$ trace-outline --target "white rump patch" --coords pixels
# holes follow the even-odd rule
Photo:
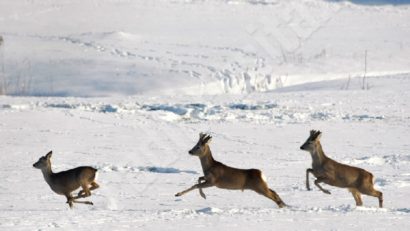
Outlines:
[[[98,177],[98,173],[99,174],[97,170],[95,173],[95,176],[94,181],[97,181]]]
[[[267,179],[265,175],[261,172],[261,177],[262,179],[266,184],[267,180]]]

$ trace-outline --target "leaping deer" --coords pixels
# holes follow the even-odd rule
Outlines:
[[[198,189],[201,196],[205,199],[207,198],[201,189],[215,186],[222,189],[241,190],[250,189],[272,200],[281,208],[285,206],[285,204],[281,199],[277,193],[269,188],[266,182],[266,179],[260,170],[256,169],[239,169],[230,167],[213,159],[209,144],[212,137],[207,134],[200,133],[198,142],[189,152],[190,155],[199,156],[204,174],[205,175],[198,178],[198,183],[191,187],[183,191],[176,194],[175,196],[179,197],[188,192],[193,190]]]
[[[83,166],[68,170],[56,173],[52,172],[50,159],[52,155],[52,150],[47,155],[40,158],[37,162],[33,164],[34,168],[41,169],[45,180],[53,191],[58,194],[66,196],[67,202],[72,209],[73,203],[80,203],[92,205],[94,204],[90,201],[77,201],[77,199],[87,197],[91,195],[90,191],[96,189],[100,186],[95,182],[97,169],[87,166]],[[77,196],[73,197],[71,193],[80,187],[82,187]]]
[[[317,178],[314,183],[321,191],[327,194],[331,194],[329,190],[323,189],[319,183],[325,183],[334,186],[344,188],[348,188],[355,200],[357,206],[361,206],[363,204],[361,198],[361,193],[372,196],[377,197],[379,201],[379,208],[383,207],[383,193],[374,189],[373,176],[371,173],[363,169],[339,163],[326,156],[322,149],[320,141],[321,133],[320,131],[311,130],[310,135],[306,142],[299,149],[310,152],[313,161],[312,164],[312,168],[306,169],[306,186],[307,190],[310,190],[309,183],[309,173],[311,173]]]

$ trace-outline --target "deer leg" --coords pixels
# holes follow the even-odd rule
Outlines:
[[[376,193],[376,197],[378,197],[379,203],[379,207],[382,208],[383,208],[383,193],[379,191],[375,190],[374,190]]]
[[[269,189],[268,194],[267,196],[271,199],[281,208],[285,207],[286,205],[279,196],[274,190]]]
[[[87,197],[83,195],[81,196],[72,197],[70,201],[66,203],[69,203],[70,207],[71,208],[72,208],[72,204],[75,203],[79,203],[84,204],[93,205],[93,202],[89,201],[79,201],[75,199],[77,199]]]
[[[363,205],[360,192],[356,189],[350,188],[349,190],[352,194],[356,202],[356,206],[361,206]]]
[[[67,202],[69,205],[71,209],[73,205],[73,203],[79,203],[92,205],[94,204],[90,201],[78,201],[75,199],[83,198],[86,196],[82,195],[78,195],[80,196],[73,197],[70,195],[65,197],[67,197]]]
[[[206,196],[203,192],[202,188],[199,188],[199,192],[202,198],[203,197],[205,200],[206,198]],[[198,179],[198,184],[201,184],[202,181],[206,181],[204,176],[200,177]]]
[[[73,203],[80,203],[85,204],[92,205],[94,204],[90,201],[78,201],[73,199],[72,202]]]
[[[85,197],[85,193],[84,190],[80,190],[77,195],[77,198],[80,198]]]
[[[196,189],[200,189],[209,187],[213,186],[213,183],[208,182],[210,181],[205,181],[205,182],[198,184],[196,184],[189,188],[183,191],[176,194],[174,195],[177,197],[182,196],[184,194],[188,193],[188,192],[193,190]]]
[[[268,188],[264,190],[260,190],[256,191],[258,193],[274,201],[278,206],[278,207],[282,208],[286,206],[286,204],[284,203],[276,192]]]
[[[312,190],[310,188],[309,177],[309,173],[312,173],[313,175],[313,169],[310,169],[310,168],[306,170],[306,187],[308,191]]]
[[[272,200],[281,208],[285,207],[286,205],[281,199],[277,193],[273,190],[271,190],[263,179],[260,179],[260,181],[255,183],[254,187],[252,187],[248,188],[251,189],[260,194]]]
[[[91,195],[91,192],[90,191],[94,190],[98,188],[99,188],[99,186],[96,182],[92,182],[90,185],[92,186],[90,188],[86,187],[88,188],[89,195],[87,195],[86,190],[83,189],[79,191],[78,196],[78,198],[86,197]],[[83,188],[87,186],[82,186]]]
[[[379,203],[379,207],[382,208],[383,208],[383,193],[379,191],[375,190],[374,190],[376,193],[377,198],[378,196]]]
[[[82,190],[80,190],[76,198],[78,198],[87,197],[91,195],[90,189],[88,188],[87,184],[81,184]]]
[[[379,207],[382,208],[383,206],[383,193],[374,189],[373,187],[372,189],[368,190],[361,190],[361,193],[372,196],[377,197],[379,201]]]
[[[73,206],[72,199],[73,201],[73,199],[71,195],[72,194],[67,194],[65,195],[67,199],[67,202],[65,203],[68,203],[71,210]]]
[[[96,189],[100,187],[99,186],[95,181],[91,183],[91,187],[88,189],[91,191]]]
[[[329,190],[324,189],[318,184],[324,181],[324,180],[323,178],[319,178],[314,181],[314,182],[317,187],[323,192],[327,194],[331,194]]]

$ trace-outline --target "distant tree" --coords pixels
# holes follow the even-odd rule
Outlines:
[[[368,85],[366,81],[367,67],[367,50],[365,50],[364,59],[364,73],[363,77],[362,88],[363,90],[367,90],[368,89]]]
[[[0,95],[2,95],[6,94],[6,82],[4,70],[4,47],[4,40],[2,36],[0,34]]]

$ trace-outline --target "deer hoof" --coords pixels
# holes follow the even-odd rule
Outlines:
[[[332,193],[328,190],[324,190],[323,192],[330,195]]]
[[[175,193],[175,197],[178,197],[182,195],[181,193],[177,193],[176,195]]]
[[[204,193],[200,193],[201,197],[205,199],[206,199],[206,195]]]

